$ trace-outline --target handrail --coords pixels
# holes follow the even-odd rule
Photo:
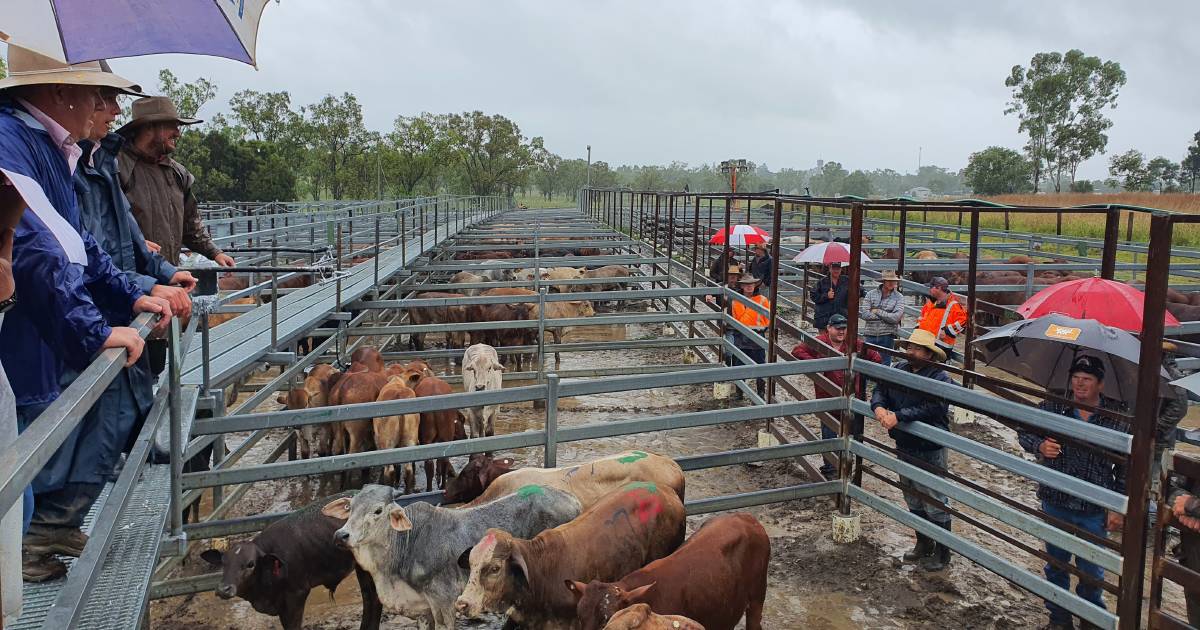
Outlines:
[[[103,350],[92,362],[18,437],[13,443],[0,451],[0,513],[4,513],[22,497],[23,492],[80,422],[123,367],[126,359],[126,351],[123,347]],[[148,335],[159,316],[151,313],[142,313],[136,317],[131,325],[143,339]]]

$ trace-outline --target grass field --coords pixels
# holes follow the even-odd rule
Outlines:
[[[556,208],[571,208],[576,207],[577,203],[568,196],[556,196],[548,200],[543,196],[539,194],[537,195],[518,195],[514,198],[516,203],[525,205],[531,209]]]

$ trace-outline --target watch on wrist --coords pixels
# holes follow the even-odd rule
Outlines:
[[[17,296],[15,291],[10,297],[4,300],[0,300],[0,315],[10,310],[14,307],[17,302]]]

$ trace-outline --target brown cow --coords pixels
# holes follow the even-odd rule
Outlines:
[[[750,514],[737,513],[718,516],[707,521],[675,552],[631,573],[615,583],[566,581],[565,586],[576,598],[580,630],[600,630],[617,611],[638,603],[647,603],[655,613],[682,615],[698,622],[710,630],[732,630],[745,614],[747,630],[761,630],[770,552],[770,540],[763,526]]]
[[[444,496],[447,503],[459,503],[469,501],[477,497],[499,477],[512,471],[514,460],[510,458],[494,458],[491,454],[485,453],[470,454],[468,462],[457,474],[451,475],[444,490]]]
[[[688,618],[677,615],[659,615],[653,612],[647,604],[635,604],[614,614],[608,623],[604,626],[604,630],[705,630],[704,626]]]
[[[450,304],[446,306],[420,307],[409,308],[409,319],[411,324],[418,325],[457,323],[467,323],[467,306]],[[466,345],[468,334],[464,332],[447,331],[446,348],[461,348]],[[414,294],[413,299],[445,299],[466,297],[465,293],[433,292]],[[409,340],[410,348],[414,350],[424,350],[424,339],[425,333],[412,333]]]
[[[614,490],[636,481],[652,482],[660,487],[671,489],[675,495],[681,498],[685,498],[685,479],[681,467],[671,458],[644,451],[632,450],[573,466],[549,469],[533,467],[514,470],[502,476],[493,477],[490,483],[469,505],[477,505],[489,502],[499,497],[516,491],[526,485],[542,485],[566,491],[577,497],[585,509],[595,504]],[[469,488],[461,494],[469,494]]]
[[[614,580],[674,551],[684,541],[685,511],[682,503],[671,489],[647,482],[636,482],[609,494],[571,522],[543,532],[531,540],[516,538],[503,530],[490,529],[480,542],[460,556],[459,565],[470,569],[467,585],[455,605],[459,612],[473,618],[483,612],[509,612],[511,621],[524,627],[566,626],[576,617],[575,599],[563,585],[566,580]]]
[[[486,277],[467,271],[460,271],[452,276],[449,281],[450,284],[477,283],[482,283],[487,281]],[[475,296],[479,294],[481,289],[475,288],[471,288],[460,291],[467,296]]]
[[[420,413],[418,438],[421,445],[454,441],[455,437],[459,413],[454,408]],[[439,396],[452,393],[452,388],[443,380],[433,375],[421,379],[413,389],[417,397]],[[438,488],[444,488],[452,467],[448,458],[439,458],[437,462],[437,470]],[[427,486],[426,491],[431,491],[434,477],[434,464],[432,460],[426,460],[424,464]]]
[[[522,321],[530,319],[530,307],[535,303],[531,301],[512,304],[488,304],[469,307],[469,321],[476,322]],[[478,342],[497,347],[532,345],[536,343],[536,329],[528,328],[479,330],[477,336],[472,338]],[[521,288],[496,288],[482,291],[480,296],[530,296],[536,300],[537,292]],[[507,354],[503,356],[504,365],[512,365],[518,371],[524,367],[525,355],[519,354]]]
[[[545,302],[544,316],[547,320],[554,319],[592,317],[596,313],[591,301],[571,301],[569,302]],[[569,331],[570,327],[555,326],[544,329],[552,335],[555,344],[561,344],[563,336]],[[539,319],[539,304],[529,304],[528,308],[529,314],[527,319],[534,320]],[[554,352],[556,370],[561,368],[560,352]]]
[[[278,396],[277,402],[285,404],[287,409],[294,410],[324,407],[328,405],[328,396],[331,389],[341,377],[342,373],[328,364],[320,364],[313,367],[305,377],[302,388],[290,389],[287,394]],[[335,429],[335,423],[303,425],[298,434],[298,444],[301,457],[305,459],[315,456],[327,456],[331,454]]]
[[[345,374],[332,389],[329,396],[330,406],[372,402],[377,400],[382,389],[388,382],[388,377],[380,372],[362,370]],[[340,422],[335,430],[333,445],[334,454],[359,453],[372,450],[373,442],[373,419],[349,420]],[[349,480],[348,472],[343,478],[345,482]]]
[[[351,354],[351,363],[348,372],[358,372],[365,371],[379,373],[384,373],[385,367],[380,351],[375,346],[361,346]]]
[[[373,418],[372,424],[376,447],[381,450],[418,445],[419,441],[420,414],[415,413]],[[417,394],[408,386],[405,376],[397,376],[391,378],[382,388],[376,400],[381,401],[403,400],[415,398]],[[406,494],[415,491],[415,465],[410,462],[403,465],[403,480]],[[398,480],[395,465],[385,466],[379,483],[387,485],[395,485]]]
[[[573,285],[567,284],[555,284],[555,281],[581,279],[585,271],[581,268],[569,267],[555,267],[541,271],[541,279],[549,283],[549,291],[553,293],[566,293],[571,292]]]

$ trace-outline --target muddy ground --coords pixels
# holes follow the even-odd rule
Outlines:
[[[801,628],[838,630],[856,628],[1036,628],[1047,621],[1041,600],[959,557],[941,574],[926,574],[899,559],[912,544],[912,532],[868,508],[857,506],[854,511],[861,515],[862,537],[853,544],[836,544],[831,539],[831,517],[836,511],[833,498],[822,497],[748,509],[765,525],[772,542],[769,589],[764,618],[765,628]],[[558,421],[565,426],[718,408],[742,403],[713,400],[711,386],[691,386],[563,399]],[[559,445],[559,465],[569,465],[632,447],[678,457],[755,446],[760,423],[672,431]],[[278,628],[276,619],[256,613],[244,600],[224,601],[208,593],[153,602],[151,616],[155,628],[201,630],[250,630]],[[757,466],[736,466],[687,473],[687,498],[694,499],[804,483],[808,478],[796,462],[780,461]],[[360,606],[356,582],[351,576],[332,597],[321,588],[310,595],[304,627],[332,630],[358,628]],[[312,480],[287,480],[254,486],[231,517],[298,508],[328,491]],[[952,469],[1026,504],[1035,504],[1033,484],[1009,473],[974,463],[952,452],[950,459]],[[680,350],[594,352],[563,356],[564,368],[680,363]],[[966,418],[954,431],[1010,453],[1020,453],[1014,432],[988,419]],[[954,528],[991,551],[1040,575],[1041,561],[959,521]],[[528,403],[503,406],[497,433],[540,428],[545,414]],[[902,504],[899,491],[869,475],[864,480],[865,489]],[[194,555],[174,575],[192,575],[212,570]],[[260,461],[283,436],[283,431],[258,445],[248,461]],[[511,454],[527,465],[541,465],[541,449],[522,449]],[[416,628],[417,623],[391,614],[384,621],[385,628]],[[631,324],[626,332],[630,339],[657,337],[657,332]],[[879,425],[867,423],[867,435],[891,444]],[[1180,594],[1168,592],[1169,606],[1182,613]],[[491,628],[499,624],[459,622],[460,627]],[[800,438],[794,428],[778,423],[790,440]],[[689,517],[689,533],[709,517]],[[812,391],[809,380],[791,379],[807,393]],[[818,426],[811,416],[803,421],[812,430]],[[1004,532],[1014,534],[1011,529],[985,518]],[[1032,538],[1017,534],[1018,538],[1032,545]]]

